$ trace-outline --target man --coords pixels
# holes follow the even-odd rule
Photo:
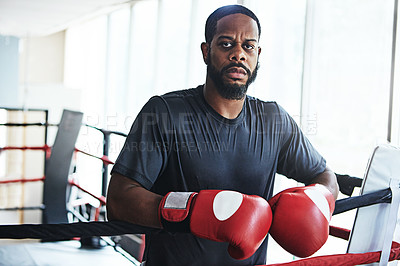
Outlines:
[[[265,264],[267,243],[264,239],[269,227],[267,207],[262,203],[253,210],[249,207],[246,214],[240,214],[242,219],[251,219],[241,223],[232,222],[234,228],[261,223],[266,229],[258,240],[254,254],[241,245],[247,239],[239,239],[235,232],[224,232],[222,237],[218,234],[201,231],[210,229],[198,229],[203,224],[228,230],[223,221],[231,222],[232,214],[243,210],[237,207],[224,218],[214,217],[219,215],[216,205],[218,191],[211,196],[201,196],[202,191],[226,190],[240,192],[239,205],[247,200],[247,195],[257,195],[265,199],[271,199],[275,175],[278,172],[308,185],[318,183],[327,189],[336,199],[338,192],[335,174],[326,167],[325,161],[312,146],[289,115],[276,103],[262,101],[246,95],[247,89],[256,77],[260,52],[259,41],[261,30],[258,18],[244,6],[235,5],[219,8],[210,15],[206,23],[206,42],[201,44],[201,49],[207,68],[207,75],[205,84],[193,89],[174,92],[151,98],[141,111],[134,123],[113,169],[108,191],[107,208],[109,220],[120,220],[161,229],[157,232],[146,236],[146,247],[144,257],[147,265],[248,265]],[[204,211],[214,213],[200,222],[193,217],[201,217]],[[255,230],[252,226],[243,230],[249,239]],[[246,254],[241,256],[230,248],[236,245]],[[213,211],[207,209],[208,197],[212,197]],[[248,202],[259,204],[258,199],[251,198]],[[265,212],[261,218],[249,216]],[[228,194],[229,199],[237,198],[237,194]],[[172,191],[193,193],[166,194]],[[181,210],[185,211],[183,219],[178,217]],[[183,196],[185,205],[180,209]],[[225,215],[226,207],[220,212]]]

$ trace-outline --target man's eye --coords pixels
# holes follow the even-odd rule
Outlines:
[[[256,48],[254,46],[249,44],[245,44],[244,47],[246,49],[248,49],[251,50]]]
[[[231,47],[232,45],[232,43],[228,42],[222,42],[221,45],[222,47],[227,48]]]

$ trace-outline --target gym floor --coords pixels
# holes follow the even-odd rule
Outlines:
[[[87,248],[81,248],[80,242],[75,240],[71,240],[69,241],[47,242],[20,242],[16,241],[12,244],[8,245],[0,245],[0,266],[50,266],[54,265],[59,266],[68,266],[72,265],[77,266],[85,266],[89,265],[104,266],[114,265],[123,266],[130,266],[135,265],[122,255],[114,250],[115,249],[109,245],[99,249]]]

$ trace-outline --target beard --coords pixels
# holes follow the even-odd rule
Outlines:
[[[256,67],[252,73],[247,67],[240,63],[232,63],[224,67],[219,71],[216,68],[211,61],[210,56],[208,56],[207,65],[207,73],[211,79],[215,84],[218,92],[223,98],[231,100],[240,100],[244,98],[247,92],[249,85],[255,81],[259,67],[259,63],[257,58],[257,63]],[[223,76],[224,72],[231,67],[240,67],[244,69],[247,73],[248,79],[246,83],[242,85],[236,84],[230,84],[224,81]]]

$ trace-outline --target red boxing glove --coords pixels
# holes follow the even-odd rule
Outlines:
[[[261,197],[254,195],[246,195],[233,191],[209,190],[203,190],[198,193],[188,192],[171,192],[166,195],[160,203],[159,212],[160,219],[165,229],[171,231],[185,231],[190,232],[196,236],[219,242],[229,242],[228,252],[232,258],[239,259],[245,259],[253,255],[264,240],[270,227],[272,220],[272,211],[267,201]]]
[[[335,205],[335,201],[334,197],[328,189],[322,185],[318,184],[314,184],[310,186],[290,188],[285,190],[272,197],[269,202],[273,212],[273,220],[270,231],[271,235],[277,243],[287,251],[296,256],[301,257],[306,257],[311,255],[321,248],[327,240],[329,233],[329,224]]]

